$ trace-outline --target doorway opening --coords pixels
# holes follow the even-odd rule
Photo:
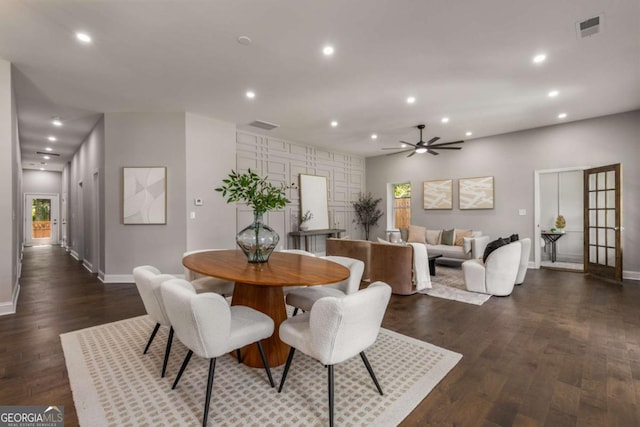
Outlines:
[[[25,193],[25,206],[24,213],[25,217],[24,242],[26,246],[50,245],[59,243],[59,226],[58,222],[59,212],[59,194],[39,194]]]

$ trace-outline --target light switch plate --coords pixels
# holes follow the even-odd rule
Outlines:
[[[526,214],[526,209],[520,209],[519,208],[518,213],[520,216],[525,216]]]

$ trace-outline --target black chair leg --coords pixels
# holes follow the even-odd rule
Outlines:
[[[299,308],[297,307],[295,307],[293,313],[292,317],[295,316],[296,316],[297,312],[298,314]]]
[[[283,372],[281,380],[278,391],[279,394],[282,391],[289,368],[292,362],[293,357],[295,352],[295,348],[291,346],[290,351]]]
[[[241,351],[240,349],[236,349],[236,356],[239,364],[240,363],[242,362]]]
[[[167,366],[173,339],[174,331],[173,327],[170,327],[169,333],[167,341],[164,359],[162,371],[161,376],[163,378],[165,377],[166,369]]]
[[[328,389],[329,411],[329,423],[330,427],[333,427],[334,423],[334,369],[334,365],[328,365]]]
[[[161,325],[159,324],[161,323],[156,323],[156,324],[153,330],[146,346],[144,350],[143,354],[146,354],[149,348],[159,329]]]
[[[383,395],[383,392],[376,377],[370,364],[364,352],[364,351],[360,353],[360,355],[372,379],[380,395]]]
[[[175,389],[185,369],[189,362],[192,355],[193,355],[193,351],[189,350],[178,373],[176,378],[172,386],[172,389]]]
[[[259,352],[268,377],[271,388],[275,386],[270,369],[263,347],[260,340],[255,343],[258,345]]]
[[[207,385],[206,396],[203,419],[203,427],[206,427],[207,423],[211,395],[214,376],[215,370],[216,358],[212,358],[210,361],[210,364]]]

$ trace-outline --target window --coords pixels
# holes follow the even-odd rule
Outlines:
[[[408,228],[411,222],[411,183],[404,183],[402,184],[393,184],[393,226],[395,229],[404,228]]]

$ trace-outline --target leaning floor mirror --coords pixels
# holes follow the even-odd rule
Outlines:
[[[307,212],[311,212],[312,218],[307,222],[308,230],[320,230],[329,228],[327,190],[327,179],[323,176],[319,176],[300,174],[300,192],[301,214],[305,214]]]

